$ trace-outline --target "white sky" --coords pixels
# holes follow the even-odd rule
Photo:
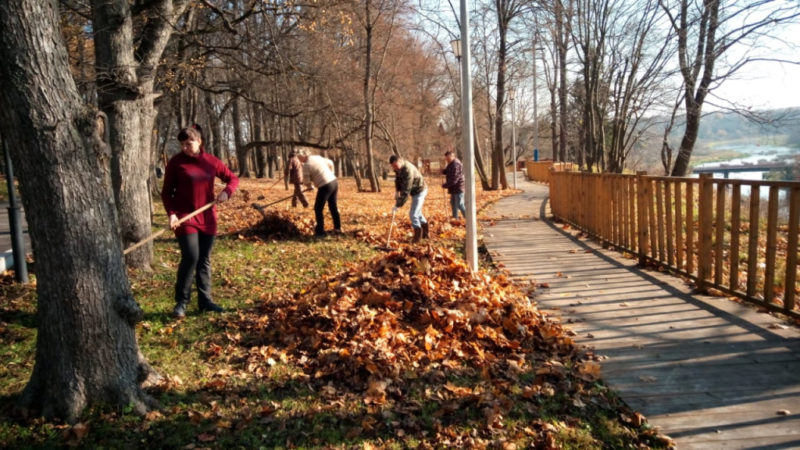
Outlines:
[[[800,66],[796,65],[775,63],[765,64],[754,63],[751,67],[745,67],[743,72],[734,79],[727,80],[714,92],[718,97],[737,102],[743,105],[750,105],[757,109],[768,109],[792,107],[800,107]]]

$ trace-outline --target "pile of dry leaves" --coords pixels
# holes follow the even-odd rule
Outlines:
[[[240,231],[239,234],[245,238],[253,240],[286,239],[296,238],[313,233],[314,225],[307,217],[302,217],[289,211],[275,210],[266,210],[261,213],[262,219],[256,223]]]
[[[277,359],[292,363],[303,370],[315,384],[364,393],[366,403],[384,404],[388,397],[403,398],[402,385],[412,379],[445,379],[455,376],[487,381],[485,387],[448,387],[468,397],[473,397],[486,389],[482,396],[506,395],[513,389],[522,389],[523,396],[552,395],[556,388],[575,393],[581,390],[571,378],[592,382],[599,376],[600,366],[576,348],[569,331],[539,312],[533,303],[503,275],[491,276],[484,272],[472,273],[462,261],[449,251],[437,248],[403,246],[399,249],[353,267],[339,275],[326,278],[297,293],[264,301],[257,314],[241,316],[228,325],[241,330],[247,347],[247,366],[251,372],[265,376]],[[523,375],[527,381],[521,386],[517,383]]]

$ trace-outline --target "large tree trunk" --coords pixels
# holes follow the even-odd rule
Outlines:
[[[263,126],[263,114],[260,107],[256,104],[251,105],[252,114],[251,127],[254,141],[265,141],[265,136]],[[253,150],[255,162],[255,172],[257,178],[265,178],[267,175],[267,168],[268,162],[266,152],[266,147],[263,145],[258,145]]]
[[[66,51],[60,32],[55,1],[15,0],[0,3],[0,78],[4,87],[0,92],[0,116],[4,127],[3,134],[11,143],[11,157],[20,178],[20,187],[37,265],[38,327],[35,363],[31,378],[20,399],[22,405],[48,416],[74,421],[86,407],[93,404],[132,405],[142,413],[151,401],[139,388],[141,368],[134,326],[143,314],[132,296],[124,265],[112,188],[109,147],[101,140],[95,112],[82,104],[68,65]]]
[[[567,14],[564,8],[562,0],[558,0],[556,6],[556,24],[557,52],[559,80],[558,92],[559,102],[559,135],[558,160],[564,162],[566,161],[567,154],[566,150],[567,146],[567,113],[568,109],[567,98],[567,33],[566,26]]]
[[[112,149],[111,167],[114,186],[114,196],[120,217],[120,233],[125,247],[147,237],[151,231],[149,194],[147,187],[148,152],[142,146],[142,136],[150,137],[149,129],[144,129],[145,100],[153,101],[149,98],[142,98],[145,93],[139,83],[133,51],[133,29],[130,9],[127,0],[95,2],[92,9],[96,62],[99,107],[107,114],[110,128],[110,145]],[[152,242],[128,255],[128,263],[135,267],[149,268],[152,254]]]
[[[365,137],[366,159],[366,174],[369,180],[371,192],[380,192],[379,185],[374,168],[373,133],[374,131],[374,111],[373,98],[371,94],[370,84],[372,68],[371,66],[372,56],[372,26],[371,17],[370,0],[365,1],[366,26],[365,75],[363,86],[363,92],[365,107]]]
[[[243,143],[241,121],[240,99],[238,98],[233,99],[232,116],[233,121],[234,143],[236,155],[239,166],[238,177],[250,177],[248,156],[249,152],[249,147],[244,146]]]
[[[490,190],[491,187],[489,183],[488,178],[485,171],[483,159],[479,142],[480,142],[477,125],[473,119],[473,137],[474,135],[473,144],[474,148],[473,148],[475,163],[475,169],[477,170],[482,187],[483,190]]]
[[[689,164],[694,146],[696,142],[699,131],[699,127],[701,114],[701,104],[687,101],[686,112],[686,122],[684,134],[681,141],[678,154],[671,172],[671,176],[685,176],[688,172]]]
[[[554,76],[554,85],[550,90],[550,121],[551,143],[551,152],[553,161],[558,162],[563,162],[560,158],[558,150],[559,141],[558,124],[557,120],[558,116],[557,101],[557,87],[556,87],[558,78]]]
[[[99,106],[108,115],[110,130],[110,143],[112,151],[111,170],[122,241],[125,248],[149,236],[151,232],[150,204],[151,200],[148,189],[149,161],[152,130],[156,114],[153,89],[156,67],[171,34],[173,20],[186,6],[180,1],[173,8],[173,0],[162,0],[152,3],[148,8],[149,17],[141,32],[138,49],[134,43],[132,14],[128,0],[93,0],[92,8],[97,80]],[[129,267],[149,269],[152,259],[152,242],[127,255],[126,260]]]

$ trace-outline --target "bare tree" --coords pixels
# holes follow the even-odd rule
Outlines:
[[[563,0],[555,0],[555,26],[554,42],[556,53],[556,63],[558,79],[558,87],[559,125],[558,156],[557,160],[564,162],[567,158],[568,98],[567,68],[568,38],[570,31],[572,11],[572,0],[569,0],[565,7]]]
[[[495,10],[497,21],[498,42],[497,55],[496,96],[495,109],[494,146],[492,154],[492,178],[491,185],[493,189],[508,189],[508,184],[505,169],[503,142],[503,129],[507,76],[507,64],[508,54],[513,44],[507,41],[512,20],[522,15],[527,5],[523,0],[495,0]]]
[[[384,7],[389,6],[388,21],[393,22],[397,11],[396,6],[387,1],[380,1],[373,8],[373,0],[363,0],[363,15],[357,14],[364,31],[364,69],[363,90],[364,112],[364,142],[366,149],[366,164],[367,174],[372,192],[379,192],[380,188],[374,168],[374,157],[373,142],[375,93],[377,86],[377,80],[373,86],[373,80],[378,78],[381,68],[382,57],[374,67],[373,64],[373,41],[376,22],[380,22],[387,11]],[[387,46],[383,44],[383,49],[381,53],[385,56]]]
[[[644,0],[635,4],[617,0],[594,2],[579,0],[576,4],[575,24],[572,35],[578,63],[581,68],[580,86],[575,95],[582,110],[581,145],[578,161],[590,170],[595,166],[605,171],[622,172],[628,154],[652,122],[641,120],[654,104],[659,102],[673,73],[665,67],[675,47],[658,26],[664,15],[656,0]]]
[[[671,175],[676,176],[686,175],[699,130],[703,107],[712,91],[746,65],[758,61],[780,61],[773,58],[766,58],[755,53],[766,41],[776,42],[786,49],[787,44],[779,40],[775,33],[783,25],[795,22],[800,18],[800,3],[774,0],[705,0],[701,1],[677,0],[659,0],[678,39],[678,60],[684,88],[684,104],[686,124]],[[729,62],[725,59],[735,47],[741,50],[742,56]],[[795,50],[788,54],[796,54]]]

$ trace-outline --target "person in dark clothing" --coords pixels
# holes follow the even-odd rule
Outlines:
[[[179,219],[212,202],[222,203],[228,200],[238,186],[238,178],[217,158],[207,153],[204,148],[200,131],[193,127],[182,129],[177,136],[181,146],[181,152],[172,157],[166,167],[161,195],[165,210],[169,218],[169,226],[175,232],[181,251],[181,255],[175,288],[175,298],[176,304],[172,314],[179,319],[185,317],[187,305],[190,301],[193,277],[198,291],[198,303],[200,311],[223,312],[222,308],[213,302],[211,295],[210,256],[217,230],[216,205],[180,224]],[[214,192],[214,181],[216,177],[226,183],[226,187],[215,197]]]
[[[461,211],[462,217],[466,217],[464,201],[464,179],[462,163],[455,156],[452,151],[447,151],[444,155],[448,165],[441,171],[445,176],[445,183],[441,186],[447,189],[450,196],[450,201],[453,219],[458,219],[458,211]]]
[[[412,242],[417,243],[422,238],[427,239],[429,236],[429,223],[422,213],[422,209],[427,192],[427,187],[421,174],[417,168],[410,162],[396,155],[391,155],[389,162],[396,174],[395,181],[396,192],[394,212],[404,204],[410,195],[411,203],[409,215],[414,233]]]
[[[289,181],[294,187],[293,196],[291,202],[292,207],[296,207],[298,202],[305,208],[308,206],[308,202],[305,196],[302,188],[303,176],[303,164],[299,159],[296,152],[294,150],[289,153],[289,160],[287,167]]]

